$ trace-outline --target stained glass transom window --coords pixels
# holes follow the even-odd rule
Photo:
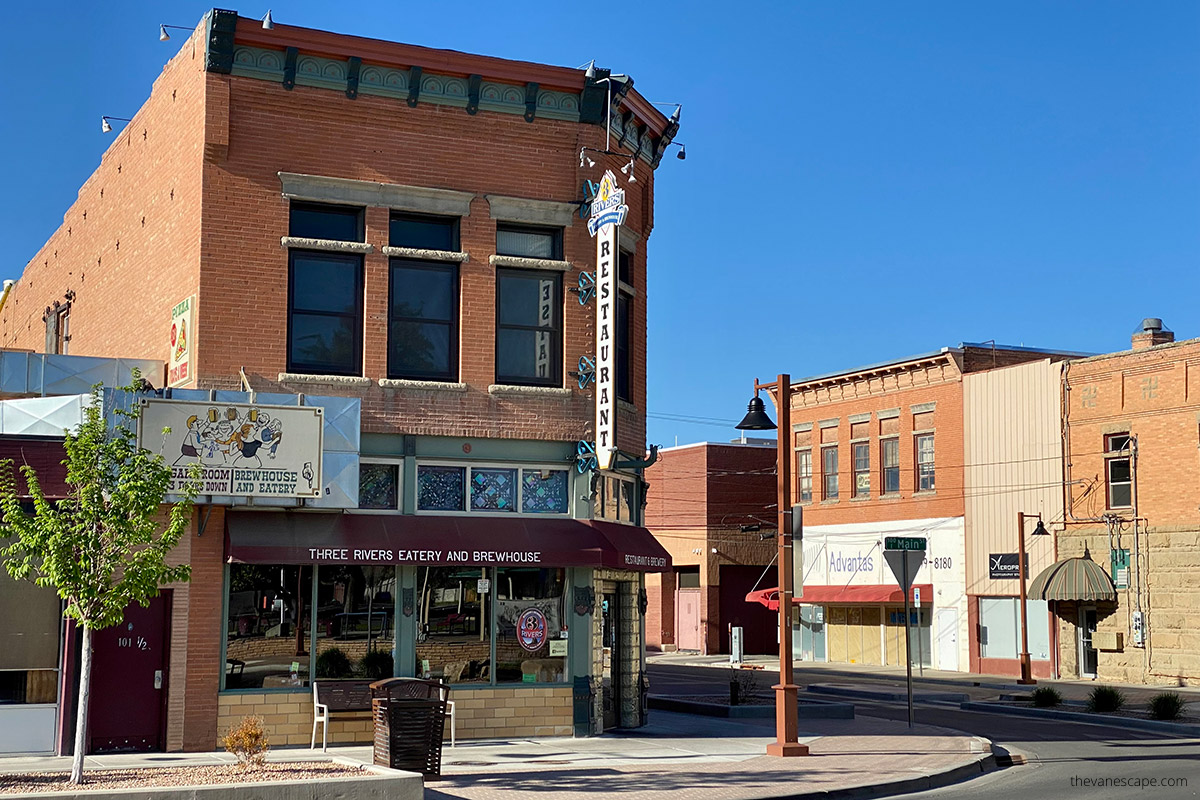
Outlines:
[[[361,462],[359,469],[359,509],[381,509],[394,510],[398,508],[399,486],[399,464]]]
[[[523,471],[522,482],[523,512],[528,513],[568,513],[568,472],[560,470],[551,470],[543,471],[527,469]]]
[[[516,511],[516,469],[486,469],[474,468],[472,472],[471,505],[472,510],[485,510]]]
[[[464,511],[465,489],[465,468],[448,466],[419,466],[417,477],[417,505],[419,510],[452,511]]]

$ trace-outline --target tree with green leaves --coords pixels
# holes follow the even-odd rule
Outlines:
[[[105,413],[103,386],[94,386],[79,428],[65,433],[66,497],[55,500],[46,498],[35,470],[28,465],[20,466],[32,509],[21,501],[11,460],[0,465],[0,558],[11,577],[55,590],[65,604],[63,612],[83,630],[80,687],[71,783],[82,784],[88,725],[93,633],[120,623],[127,607],[136,602],[144,607],[168,583],[188,581],[190,565],[169,565],[166,558],[187,530],[199,481],[199,469],[194,469],[179,501],[172,504],[164,519],[163,505],[171,486],[171,469],[161,456],[138,445],[136,431],[141,408],[134,387],[124,387],[115,394],[113,425]],[[135,370],[133,384],[140,382]]]

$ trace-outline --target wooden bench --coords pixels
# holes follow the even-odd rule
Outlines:
[[[312,682],[313,691],[314,717],[310,748],[314,749],[318,723],[322,724],[323,751],[327,751],[327,737],[330,714],[334,712],[370,712],[372,708],[372,698],[370,686],[373,681],[366,679],[317,679]]]
[[[313,691],[314,717],[310,749],[314,749],[318,722],[322,725],[322,736],[323,752],[327,751],[327,737],[329,720],[331,712],[353,712],[372,711],[372,693],[370,687],[374,681],[366,679],[317,679],[312,682]],[[453,702],[444,697],[447,702],[447,711],[450,717],[451,729],[451,747],[456,745],[456,728]]]

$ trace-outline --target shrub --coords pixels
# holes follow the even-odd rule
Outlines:
[[[392,677],[394,669],[393,657],[390,653],[379,651],[373,651],[366,654],[360,662],[360,668],[364,677],[373,680],[377,680]]]
[[[1088,711],[1103,713],[1109,713],[1117,711],[1125,705],[1125,695],[1118,688],[1106,686],[1097,686],[1092,691],[1088,700]]]
[[[1046,686],[1036,688],[1032,695],[1032,702],[1035,707],[1054,707],[1062,704],[1062,697],[1060,693],[1052,687]]]
[[[228,752],[236,756],[240,768],[245,769],[260,768],[265,762],[267,753],[270,748],[268,737],[263,727],[264,721],[262,717],[254,716],[246,716],[221,739],[221,743]]]
[[[1184,701],[1180,694],[1173,692],[1164,692],[1156,695],[1149,701],[1149,710],[1152,718],[1158,720],[1175,720],[1182,716],[1184,708]]]
[[[352,664],[345,652],[337,648],[331,648],[318,655],[316,662],[316,678],[344,678],[352,675]]]

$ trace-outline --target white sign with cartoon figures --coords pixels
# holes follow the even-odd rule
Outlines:
[[[200,495],[319,497],[322,493],[321,464],[323,427],[323,409],[315,406],[275,406],[143,399],[138,442],[148,449],[161,452],[172,469],[171,492],[182,492],[193,464],[202,465]]]
[[[597,309],[596,326],[596,402],[595,449],[598,468],[603,470],[612,469],[616,454],[616,308],[618,283],[617,264],[618,230],[624,222],[628,209],[625,203],[625,191],[619,188],[612,172],[606,171],[600,182],[591,210],[588,226],[589,233],[597,240],[597,256],[595,280]]]
[[[193,378],[192,363],[192,355],[195,351],[194,330],[194,318],[195,296],[191,296],[177,304],[172,310],[170,338],[170,348],[168,362],[168,385],[172,387],[182,386],[191,383]]]

